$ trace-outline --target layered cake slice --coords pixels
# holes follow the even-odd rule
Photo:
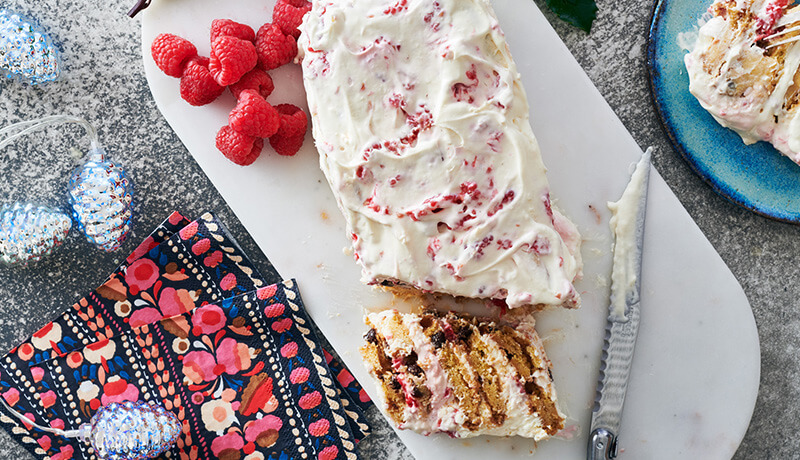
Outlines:
[[[440,432],[459,438],[482,435],[519,436],[541,440],[556,434],[564,425],[564,418],[557,406],[550,365],[531,321],[511,326],[462,314],[427,312],[420,314],[402,314],[394,309],[370,314],[365,318],[369,328],[361,352],[369,371],[377,381],[384,410],[399,428],[412,430],[425,434]]]
[[[708,9],[712,16],[700,29],[694,49],[684,57],[690,83],[690,90],[700,103],[720,124],[737,132],[747,145],[762,140],[772,143],[780,152],[800,164],[800,75],[797,70],[800,65],[800,6],[790,6],[788,0],[718,0]]]
[[[362,278],[365,283],[409,287],[428,292],[503,301],[511,308],[529,305],[577,306],[579,297],[572,283],[581,271],[580,237],[574,225],[552,206],[549,187],[538,145],[530,127],[527,100],[514,62],[489,0],[313,0],[311,11],[305,17],[299,42],[305,85],[321,167],[345,218],[354,254],[362,268]]]

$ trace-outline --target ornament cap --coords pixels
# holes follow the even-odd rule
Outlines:
[[[106,161],[107,155],[105,150],[101,147],[93,146],[90,150],[88,154],[88,161],[95,162],[102,162]]]
[[[80,442],[88,444],[90,441],[92,427],[90,423],[85,423],[80,425],[79,429],[77,431],[77,438]]]

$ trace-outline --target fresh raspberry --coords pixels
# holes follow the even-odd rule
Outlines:
[[[216,147],[230,160],[239,165],[245,166],[251,164],[258,158],[263,148],[263,139],[245,135],[234,130],[229,126],[224,126],[218,132],[216,138]]]
[[[252,42],[255,40],[255,32],[250,26],[233,21],[229,19],[216,19],[212,21],[210,33],[210,43],[212,43],[218,38],[222,36],[229,36]]]
[[[272,78],[265,72],[257,68],[255,68],[246,74],[236,83],[229,86],[229,89],[236,99],[239,99],[239,95],[243,90],[250,89],[257,91],[263,98],[267,98],[271,94],[274,89],[274,84]]]
[[[231,112],[229,116],[229,126],[233,129],[243,134],[251,136],[265,138],[274,135],[277,131],[280,125],[280,121],[281,117],[277,110],[273,107],[257,92],[251,89],[247,89],[242,91],[238,100],[238,104]]]
[[[311,8],[311,2],[307,0],[284,0],[288,3],[293,6],[300,8],[307,7]]]
[[[239,164],[245,166],[252,164],[260,155],[263,149],[264,143],[264,138],[256,138],[253,144],[253,147],[249,154],[243,158]]]
[[[277,133],[283,137],[289,137],[304,136],[306,131],[308,122],[306,113],[301,109],[294,105],[290,104],[280,104],[274,107],[280,115],[280,126]]]
[[[277,134],[269,138],[269,142],[277,154],[284,156],[293,156],[298,152],[302,145],[305,137],[301,135],[285,137]]]
[[[278,0],[273,9],[273,22],[280,27],[284,34],[291,35],[296,39],[300,36],[300,32],[298,28],[302,22],[303,16],[311,10],[311,3],[299,7],[294,5],[295,2],[290,3],[285,0]]]
[[[261,69],[265,71],[271,70],[279,67],[292,61],[297,54],[297,45],[294,37],[283,33],[278,25],[266,23],[257,32],[255,44],[258,55],[258,64]]]
[[[269,138],[270,144],[278,154],[286,156],[291,156],[296,154],[302,146],[307,128],[307,116],[301,109],[291,104],[281,104],[274,107],[280,115],[280,126],[275,134]]]
[[[166,75],[177,78],[181,77],[186,64],[189,60],[197,55],[196,47],[192,43],[187,40],[172,34],[161,34],[156,37],[151,46],[151,54],[156,64]]]
[[[188,62],[180,81],[180,94],[183,99],[193,106],[199,106],[209,104],[222,94],[225,89],[216,82],[208,69],[209,59],[205,57],[195,57]]]
[[[209,69],[215,80],[222,86],[227,86],[236,82],[245,74],[254,68],[258,60],[258,56],[253,43],[235,37],[223,36],[218,38],[212,43]]]

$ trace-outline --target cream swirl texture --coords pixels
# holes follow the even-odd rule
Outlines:
[[[579,297],[572,283],[581,272],[580,237],[574,225],[551,205],[549,187],[539,148],[530,126],[527,100],[515,65],[490,3],[485,0],[314,0],[312,10],[304,19],[299,46],[315,142],[320,154],[320,163],[347,223],[355,256],[361,266],[364,283],[399,283],[423,290],[473,298],[503,299],[510,308],[536,304],[577,306]]]

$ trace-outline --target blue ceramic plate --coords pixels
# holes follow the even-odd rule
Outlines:
[[[697,21],[710,4],[712,0],[659,0],[655,7],[649,37],[647,60],[653,101],[667,134],[675,148],[680,152],[695,172],[710,184],[713,189],[733,202],[764,216],[800,225],[800,167],[764,141],[747,147],[736,133],[719,125],[700,105],[688,89],[689,83],[683,60],[686,52],[678,45],[678,34],[696,28]]]

